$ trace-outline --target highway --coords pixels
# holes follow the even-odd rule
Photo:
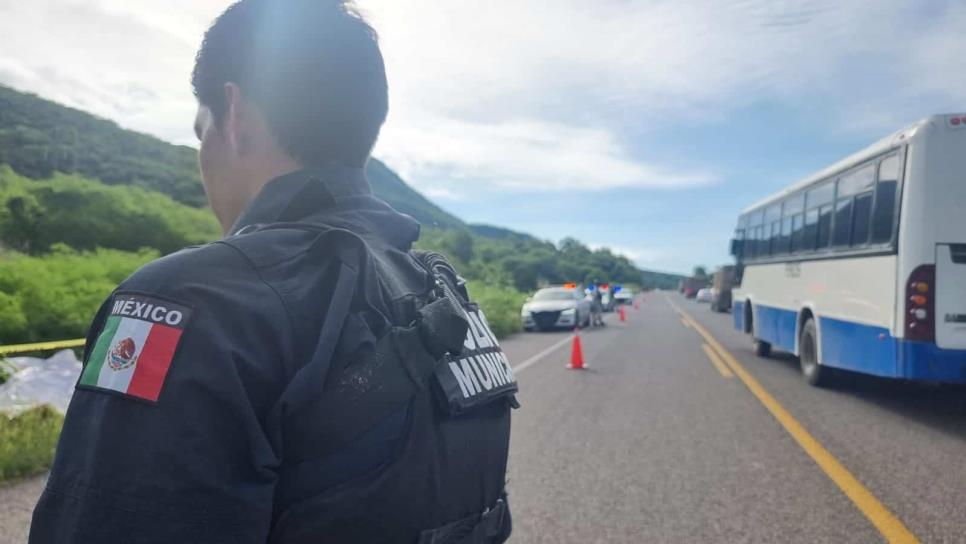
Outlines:
[[[731,330],[731,315],[711,313],[707,305],[686,300],[675,293],[650,293],[639,310],[628,309],[626,323],[609,314],[606,327],[581,332],[587,371],[568,370],[572,335],[568,332],[521,334],[502,342],[516,369],[522,407],[514,415],[508,487],[514,515],[513,543],[939,543],[966,543],[966,389],[854,378],[831,390],[812,389],[800,378],[796,360],[788,355],[759,360],[751,353],[749,337]],[[0,542],[22,542],[41,479],[0,490]]]
[[[796,359],[786,355],[760,360],[751,353],[749,337],[732,330],[730,314],[713,314],[708,307],[672,294],[650,294],[639,311],[630,310],[625,324],[610,315],[607,328],[582,332],[584,356],[591,369],[581,372],[564,369],[569,357],[568,343],[532,362],[526,361],[567,334],[532,334],[503,343],[512,360],[531,363],[517,373],[522,409],[515,414],[508,486],[515,519],[513,543],[661,542],[852,543],[889,542],[966,543],[966,390],[854,378],[831,390],[812,389],[801,380]]]

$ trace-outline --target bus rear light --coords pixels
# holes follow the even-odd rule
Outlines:
[[[933,286],[935,282],[935,265],[921,265],[912,272],[906,284],[906,318],[905,337],[910,340],[925,341],[933,341],[935,337],[934,309],[935,303]]]

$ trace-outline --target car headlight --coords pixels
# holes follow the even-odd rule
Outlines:
[[[565,310],[560,313],[564,316],[573,316],[576,312],[576,308],[571,308],[566,310]]]

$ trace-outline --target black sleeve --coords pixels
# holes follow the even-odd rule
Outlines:
[[[265,543],[270,527],[279,450],[264,419],[285,384],[286,359],[291,354],[289,318],[279,298],[232,248],[214,246],[199,255],[164,259],[143,269],[118,289],[95,319],[96,340],[88,343],[84,370],[68,410],[56,457],[45,491],[35,509],[30,537],[31,544],[184,543]]]

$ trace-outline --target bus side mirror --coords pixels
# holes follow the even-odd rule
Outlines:
[[[736,257],[740,257],[741,255],[742,244],[742,240],[735,239],[731,239],[730,244],[730,255]]]

